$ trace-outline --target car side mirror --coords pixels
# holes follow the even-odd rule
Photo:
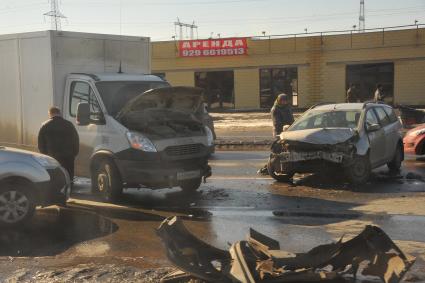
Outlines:
[[[377,131],[382,127],[378,124],[368,124],[366,127],[367,132],[372,132]]]
[[[291,125],[284,125],[282,128],[282,132],[286,131],[290,126]]]
[[[83,102],[78,104],[77,109],[76,121],[77,125],[81,126],[85,126],[90,124],[90,107],[88,103]]]

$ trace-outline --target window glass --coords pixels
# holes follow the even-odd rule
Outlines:
[[[382,127],[386,126],[386,125],[390,124],[390,120],[388,116],[382,107],[375,107],[375,110],[378,117],[380,123]]]
[[[297,68],[289,67],[287,68],[274,68],[260,69],[260,104],[261,108],[270,108],[272,107],[277,96],[282,93],[286,93],[291,100],[293,106],[298,106],[298,73]]]
[[[366,116],[366,126],[369,126],[373,124],[379,124],[378,120],[374,112],[371,109],[367,111]]]
[[[360,110],[332,111],[328,111],[312,110],[307,113],[302,117],[294,123],[290,130],[300,130],[320,128],[351,128],[353,129],[357,127],[360,115]]]
[[[398,119],[393,109],[394,108],[389,107],[385,107],[383,108],[388,116],[391,123],[393,123],[397,121],[398,121]]]
[[[73,82],[71,86],[70,107],[69,112],[70,110],[70,115],[73,117],[77,116],[76,115],[78,104],[84,102],[88,103],[89,101],[90,87],[87,83],[81,82]]]
[[[91,115],[102,112],[101,111],[98,101],[91,87],[87,83],[83,82],[77,82],[72,83],[71,87],[70,116],[75,117],[76,115],[78,104],[84,102],[89,103],[90,108]],[[96,118],[92,116],[91,118]]]

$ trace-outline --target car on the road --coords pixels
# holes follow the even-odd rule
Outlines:
[[[424,123],[408,131],[405,136],[403,140],[405,153],[415,155],[425,155],[425,123]]]
[[[61,167],[55,159],[45,155],[33,152],[7,147],[0,147],[0,226],[17,226],[26,222],[32,217],[37,206],[64,205],[69,195],[70,189],[70,181],[69,176],[65,169]]]
[[[386,164],[391,170],[396,171],[400,169],[404,156],[403,140],[400,131],[402,127],[392,107],[378,103],[342,103],[340,104],[328,104],[318,105],[309,109],[286,130],[280,135],[280,139],[273,144],[267,166],[270,176],[279,181],[287,181],[296,173],[309,173],[326,172],[330,173],[332,178],[342,171],[351,183],[363,183],[368,180],[371,170]]]

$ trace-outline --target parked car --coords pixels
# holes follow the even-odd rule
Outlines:
[[[64,205],[69,195],[70,181],[68,173],[59,164],[55,159],[45,155],[18,149],[4,147],[0,147],[0,226],[16,226],[30,219],[33,215],[36,206]]]
[[[425,155],[425,124],[422,124],[408,131],[405,136],[403,140],[404,144],[405,153],[416,155]]]
[[[280,135],[280,139],[273,144],[268,164],[269,174],[278,181],[287,181],[296,173],[310,173],[321,172],[323,168],[342,169],[351,183],[362,183],[367,180],[372,169],[387,164],[391,170],[399,170],[404,159],[404,154],[402,138],[400,131],[402,127],[392,107],[383,104],[367,103],[343,103],[335,104],[319,105],[308,110],[285,131]]]

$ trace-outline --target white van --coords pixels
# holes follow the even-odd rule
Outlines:
[[[148,74],[150,70],[150,46],[148,38],[49,31],[34,33],[0,36],[0,59],[4,64],[0,78],[0,85],[5,86],[0,93],[0,144],[36,150],[38,131],[42,122],[47,119],[47,110],[52,104],[61,107],[64,118],[73,122],[80,136],[80,152],[76,160],[76,175],[91,177],[93,192],[101,192],[109,201],[117,198],[125,187],[144,186],[151,188],[159,188],[179,186],[186,190],[195,190],[200,186],[202,179],[210,176],[211,170],[208,164],[208,157],[213,147],[213,136],[210,130],[202,124],[202,89],[190,87],[172,87],[161,78]]]

